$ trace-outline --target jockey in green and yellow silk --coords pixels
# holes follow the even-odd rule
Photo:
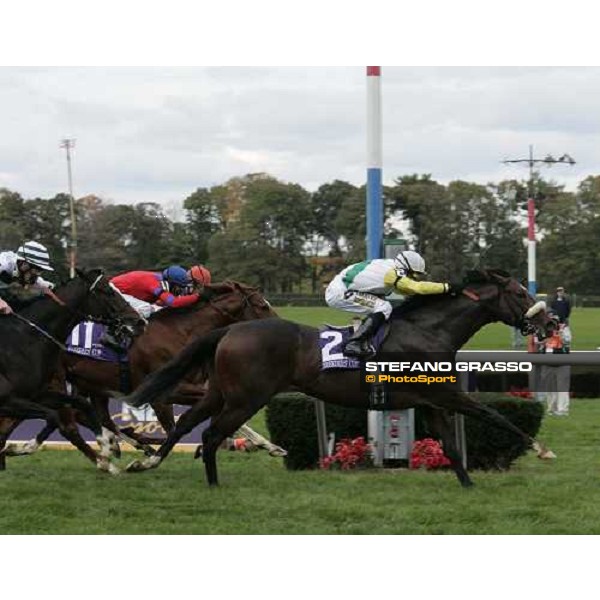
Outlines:
[[[325,292],[326,301],[329,306],[355,313],[368,315],[347,343],[344,350],[345,354],[361,358],[368,358],[374,354],[371,340],[378,327],[392,315],[392,305],[385,297],[394,292],[407,296],[418,294],[456,294],[462,290],[462,284],[441,283],[421,280],[425,275],[425,261],[421,255],[413,251],[400,251],[394,259],[378,259],[352,264],[340,272],[331,282]]]

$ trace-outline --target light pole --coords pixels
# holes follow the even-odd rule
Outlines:
[[[529,158],[520,159],[504,160],[503,164],[509,164],[526,163],[529,167],[528,196],[527,206],[528,218],[528,292],[535,298],[537,291],[536,268],[536,248],[535,225],[534,173],[534,166],[538,164],[544,164],[548,165],[559,164],[567,164],[571,166],[576,162],[566,153],[556,160],[551,154],[542,159],[536,159],[533,155],[533,146],[529,145]],[[529,336],[528,343],[528,352],[535,352],[535,345],[533,336]]]
[[[66,150],[68,173],[69,205],[70,209],[71,229],[71,239],[69,244],[70,248],[70,276],[71,278],[75,277],[75,271],[77,259],[77,226],[75,204],[73,193],[72,179],[71,158],[71,149],[75,147],[76,139],[63,139],[60,144],[60,147]]]
[[[535,226],[535,204],[533,187],[534,179],[534,166],[538,164],[544,164],[548,165],[559,164],[567,164],[571,166],[575,164],[573,158],[566,154],[557,159],[549,155],[542,159],[536,159],[533,155],[533,146],[529,145],[529,158],[507,160],[501,161],[505,164],[518,163],[527,163],[529,167],[528,202],[527,201],[528,219],[528,289],[531,295],[535,297],[537,292],[536,269],[536,249]]]

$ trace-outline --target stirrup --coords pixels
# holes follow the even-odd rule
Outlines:
[[[107,332],[101,337],[99,341],[105,346],[114,350],[119,353],[122,353],[126,351],[121,344],[118,339],[111,334]]]
[[[362,345],[366,342],[358,340],[350,340],[345,346],[343,351],[346,356],[364,359],[372,358],[376,354],[375,350],[373,346],[370,342],[367,342],[366,347]],[[354,350],[351,346],[357,343],[361,344],[358,349]]]

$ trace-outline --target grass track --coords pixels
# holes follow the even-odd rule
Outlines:
[[[541,462],[531,454],[519,460],[514,469],[505,473],[474,473],[475,490],[462,491],[452,474],[405,471],[331,472],[287,472],[278,460],[261,454],[218,453],[222,487],[211,491],[205,486],[201,464],[186,454],[175,454],[158,470],[140,474],[124,474],[116,479],[97,473],[81,455],[68,451],[46,451],[32,457],[10,459],[7,472],[0,474],[0,532],[19,534],[29,533],[230,534],[341,534],[600,534],[600,431],[600,400],[574,400],[570,418],[547,418],[540,436],[559,456],[555,462]],[[262,429],[261,414],[252,423]]]
[[[512,471],[505,473],[473,473],[477,488],[463,492],[452,474],[400,471],[373,471],[358,473],[286,472],[279,459],[268,458],[264,453],[247,455],[222,451],[218,454],[222,488],[210,491],[204,484],[202,465],[186,454],[175,454],[157,471],[113,478],[96,472],[90,463],[79,454],[71,451],[44,451],[32,457],[9,459],[8,470],[0,475],[0,532],[7,534],[107,534],[186,534],[190,533],[253,534],[377,534],[600,534],[600,431],[600,400],[573,400],[571,417],[546,419],[540,436],[559,455],[557,460],[547,464],[530,455],[520,460]],[[591,349],[600,344],[600,309],[577,309],[572,318],[576,349]],[[336,324],[349,323],[347,314],[327,308],[284,307],[277,310],[282,317],[313,325],[328,322]],[[496,323],[483,329],[471,342],[470,348],[508,348],[510,341],[510,329]],[[251,423],[257,430],[265,432],[261,413]],[[122,465],[134,456],[122,458]]]

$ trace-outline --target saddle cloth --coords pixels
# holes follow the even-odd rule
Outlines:
[[[353,326],[342,327],[338,327],[330,325],[326,325],[319,330],[319,341],[321,352],[321,370],[339,369],[348,370],[353,370],[361,368],[361,361],[355,357],[348,357],[343,352],[344,345],[354,332]],[[375,350],[378,351],[385,337],[387,330],[386,324],[383,324],[377,331],[372,341]]]
[[[128,357],[126,348],[121,355],[113,349],[104,345],[101,340],[107,328],[106,325],[87,321],[79,324],[73,329],[66,342],[67,352],[94,359],[109,362],[119,363],[128,361]]]

